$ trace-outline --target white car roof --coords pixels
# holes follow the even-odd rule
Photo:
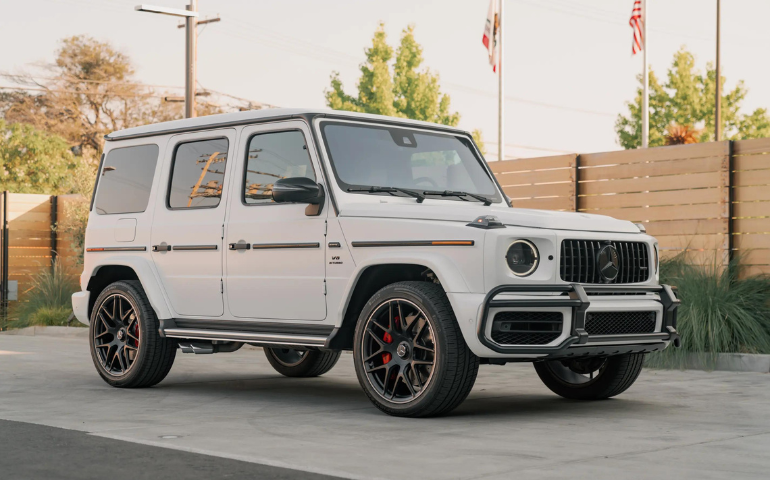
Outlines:
[[[274,109],[253,110],[213,115],[158,123],[116,131],[105,136],[107,140],[112,141],[143,137],[161,134],[179,133],[212,128],[257,123],[263,121],[291,119],[292,117],[299,118],[307,116],[324,116],[328,117],[358,119],[424,127],[434,129],[447,130],[468,135],[466,131],[453,127],[415,120],[377,115],[325,109],[278,108]]]

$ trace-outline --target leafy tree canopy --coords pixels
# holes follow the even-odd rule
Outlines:
[[[0,174],[0,189],[18,193],[32,193],[59,194],[80,191],[78,179],[84,176],[93,178],[83,160],[73,155],[67,142],[61,137],[40,131],[29,125],[16,123],[10,124],[0,119],[0,161],[2,162]]]
[[[375,32],[371,47],[365,50],[366,60],[360,67],[361,75],[357,84],[357,96],[346,93],[338,72],[332,72],[330,88],[325,91],[326,103],[331,109],[368,113],[407,118],[453,126],[459,124],[460,114],[450,110],[450,96],[442,93],[439,83],[439,76],[427,68],[421,69],[423,61],[422,48],[414,39],[414,26],[410,25],[403,30],[399,46],[395,51],[387,42],[387,37],[382,22]],[[474,137],[479,147],[483,149],[480,131],[474,131]]]
[[[10,78],[18,83],[43,90],[42,94],[17,93],[4,95],[0,100],[0,112],[7,121],[31,124],[39,129],[58,134],[79,151],[92,152],[91,158],[97,158],[103,147],[103,136],[112,131],[145,124],[182,118],[182,104],[162,102],[158,93],[136,81],[130,59],[109,44],[83,35],[63,39],[53,63],[44,66],[48,75],[45,82],[38,82],[33,75],[17,75]],[[214,113],[218,109],[199,104],[199,115]]]
[[[664,83],[660,81],[653,71],[649,71],[650,103],[650,123],[649,142],[650,146],[666,145],[667,128],[674,126],[687,126],[698,129],[697,139],[701,142],[711,141],[714,137],[714,119],[716,80],[716,71],[712,64],[708,62],[705,76],[696,69],[694,56],[683,47],[676,53]],[[739,81],[734,89],[722,95],[722,126],[723,138],[733,140],[766,137],[770,136],[770,117],[766,109],[760,108],[749,114],[741,113],[741,105],[747,93],[743,80]],[[642,87],[638,87],[634,102],[628,104],[628,115],[619,115],[615,127],[620,145],[626,149],[637,148],[641,146],[642,125],[641,121]],[[721,84],[725,86],[725,79],[723,75]],[[640,85],[643,77],[639,75]]]

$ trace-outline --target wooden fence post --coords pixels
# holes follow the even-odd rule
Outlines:
[[[57,246],[58,212],[58,195],[52,195],[50,200],[51,204],[50,218],[51,224],[51,264],[52,274],[56,263],[57,256],[57,252],[58,244]]]
[[[733,179],[733,141],[725,141],[725,146],[727,151],[721,163],[721,174],[722,194],[721,196],[723,205],[722,212],[722,217],[726,223],[725,228],[726,232],[722,243],[723,257],[722,263],[726,268],[732,258],[732,249],[733,243],[732,239],[733,227],[733,193],[732,189]]]
[[[574,175],[574,194],[573,211],[578,213],[579,209],[579,201],[580,187],[579,189],[580,181],[580,171],[581,155],[577,154],[575,158]]]
[[[2,284],[0,290],[0,299],[4,329],[7,325],[8,319],[8,304],[9,288],[8,283],[9,273],[8,262],[9,256],[8,252],[9,248],[8,207],[8,191],[3,191],[2,200],[2,250],[0,253],[0,259],[2,263],[0,267],[0,274],[2,277],[0,280]]]

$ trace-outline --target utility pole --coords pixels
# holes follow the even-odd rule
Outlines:
[[[198,10],[197,0],[189,0],[190,4],[183,10],[142,4],[135,7],[136,11],[162,14],[184,18],[186,31],[185,68],[185,118],[194,118],[196,115],[196,93],[197,71],[197,26],[220,21],[220,17],[199,21],[198,20],[199,15]]]
[[[721,141],[721,131],[722,127],[721,116],[721,100],[722,95],[721,74],[721,54],[720,50],[721,38],[721,0],[717,0],[716,40],[716,62],[715,115],[715,141]]]
[[[195,95],[197,76],[197,21],[198,11],[197,0],[190,0],[190,4],[185,8],[188,12],[195,13],[195,16],[189,16],[185,18],[186,28],[186,51],[185,74],[185,118],[193,118],[197,115],[195,106],[196,100]]]

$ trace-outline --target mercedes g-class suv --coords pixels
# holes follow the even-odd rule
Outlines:
[[[472,389],[480,365],[530,361],[546,386],[564,398],[603,399],[622,393],[638,378],[645,354],[679,343],[676,327],[677,299],[669,286],[658,284],[659,253],[655,239],[645,234],[643,226],[603,216],[513,208],[467,131],[411,120],[342,112],[276,109],[218,115],[133,128],[107,135],[87,228],[82,290],[72,296],[76,318],[90,326],[90,349],[98,374],[114,387],[149,387],[166,377],[178,352],[201,354],[234,351],[246,344],[261,346],[274,369],[289,377],[319,376],[333,368],[343,350],[352,350],[357,380],[375,406],[390,415],[414,417],[442,414],[458,406]]]

